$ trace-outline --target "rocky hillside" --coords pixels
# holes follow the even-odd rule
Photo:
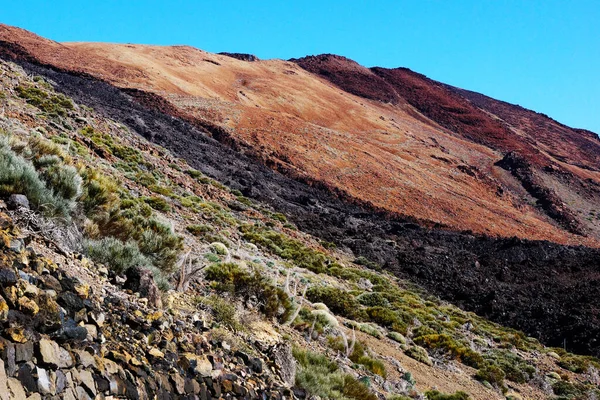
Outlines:
[[[0,253],[2,260],[0,271],[0,398],[48,399],[127,398],[138,399],[285,398],[386,399],[593,399],[599,395],[599,360],[564,350],[599,354],[596,339],[600,326],[595,309],[600,253],[596,249],[517,239],[497,239],[434,228],[427,219],[407,218],[373,205],[299,171],[291,162],[279,163],[240,139],[224,124],[186,112],[174,97],[136,88],[120,88],[83,73],[45,64],[14,42],[3,43],[0,70]],[[532,161],[507,154],[499,167],[511,179],[537,167]],[[210,62],[260,65],[264,61],[202,53]],[[504,327],[446,301],[528,331],[553,349],[520,331]],[[61,46],[41,41],[37,52]],[[357,79],[372,73],[356,66]],[[225,116],[236,118],[234,105]],[[403,103],[414,116],[416,107]],[[564,238],[562,229],[548,222]]]
[[[290,177],[328,188],[332,192],[373,208],[418,220],[422,224],[491,235],[597,246],[600,230],[597,217],[600,142],[593,136],[563,126],[547,118],[537,117],[537,125],[528,123],[513,107],[507,114],[473,102],[464,94],[405,69],[368,69],[342,57],[327,55],[287,61],[249,59],[209,53],[186,46],[169,47],[91,43],[57,43],[13,27],[1,26],[0,33],[4,53],[9,56],[54,66],[63,70],[88,74],[122,88],[141,90],[158,96],[170,105],[169,114],[210,128],[213,137],[260,159],[266,164]],[[515,151],[534,166],[527,170],[528,179],[497,164],[510,151]],[[523,110],[528,119],[536,113]],[[557,143],[569,144],[558,150]]]

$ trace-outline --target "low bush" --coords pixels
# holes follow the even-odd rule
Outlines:
[[[474,368],[478,368],[483,365],[484,359],[480,354],[466,346],[455,340],[447,334],[432,334],[414,338],[415,343],[425,348],[433,350],[439,350],[460,362]]]
[[[291,301],[283,289],[277,287],[257,269],[252,273],[241,268],[237,264],[231,263],[219,264],[208,267],[205,272],[206,279],[215,282],[215,286],[217,290],[230,292],[244,299],[255,297],[259,300],[261,311],[268,317],[278,317],[283,321],[288,320],[292,305]]]
[[[44,169],[43,176],[38,172],[33,164],[25,158],[14,151],[8,138],[2,137],[0,141],[0,195],[21,194],[25,195],[33,207],[47,215],[69,217],[74,205],[75,197],[81,192],[81,179],[74,168],[60,164],[49,169]],[[30,152],[31,148],[24,146],[16,150],[20,152]],[[63,181],[68,175],[73,179],[69,182]],[[69,194],[69,198],[61,197],[61,193]]]
[[[207,298],[202,298],[198,301],[209,308],[216,323],[222,324],[235,331],[240,331],[243,327],[237,318],[235,306],[230,300],[222,298],[214,295]]]
[[[310,396],[318,396],[322,398],[344,400],[348,399],[365,400],[377,400],[377,396],[370,391],[364,384],[352,377],[341,372],[336,364],[331,361],[324,356],[307,351],[294,348],[293,354],[298,363],[298,369],[296,375],[296,385],[301,388],[307,391]]]
[[[485,354],[486,362],[496,365],[503,370],[508,380],[518,383],[523,383],[527,382],[533,378],[536,371],[535,367],[529,364],[520,356],[508,350],[496,349],[498,350],[493,350]]]
[[[109,237],[98,240],[86,240],[84,244],[84,253],[93,260],[100,263],[104,264],[114,270],[116,273],[121,274],[133,267],[142,267],[151,265],[149,261],[140,251],[136,243],[131,241],[127,242],[123,242],[113,237]]]
[[[207,233],[211,233],[215,230],[211,226],[203,224],[193,224],[195,225],[190,225],[186,227],[186,230],[195,236],[200,237]]]
[[[369,320],[373,322],[397,332],[404,334],[407,332],[408,324],[400,318],[399,314],[387,308],[377,306],[379,307],[370,307],[365,310],[369,318]]]
[[[429,400],[469,400],[470,396],[466,393],[462,391],[458,391],[453,394],[445,394],[436,390],[435,390],[425,392],[425,397]]]
[[[152,196],[150,197],[146,197],[143,199],[148,205],[154,209],[159,211],[166,212],[170,211],[170,207],[166,200],[164,198],[156,196]]]
[[[383,294],[376,292],[366,292],[357,297],[357,300],[363,305],[369,307],[374,307],[378,306],[383,307],[389,307],[389,302]]]
[[[32,105],[51,116],[55,116],[56,117],[61,116],[63,117],[67,115],[67,111],[74,108],[73,103],[66,96],[59,94],[49,93],[33,85],[28,85],[27,84],[16,87],[17,94],[22,98]]]
[[[349,318],[354,318],[357,314],[357,310],[360,309],[360,305],[354,297],[345,291],[329,286],[312,286],[307,290],[306,297],[312,302],[320,302],[326,304],[329,309],[334,313]]]
[[[323,253],[317,251],[307,247],[299,241],[290,238],[280,233],[253,225],[244,225],[240,227],[244,239],[253,243],[264,247],[275,254],[287,260],[294,262],[298,267],[305,268],[316,273],[324,273],[327,269],[326,267],[327,259]]]
[[[504,383],[504,380],[506,376],[505,372],[497,366],[492,364],[488,364],[478,370],[475,376],[476,379],[487,382],[496,387],[506,393],[507,389]]]

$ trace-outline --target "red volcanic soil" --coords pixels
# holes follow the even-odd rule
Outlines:
[[[599,220],[588,218],[600,202],[600,191],[594,191],[600,180],[597,148],[586,144],[593,141],[592,135],[552,122],[541,134],[546,120],[518,114],[494,100],[478,99],[405,69],[369,69],[343,57],[328,55],[292,60],[261,60],[208,53],[188,46],[154,46],[93,43],[57,43],[17,28],[0,25],[0,50],[7,57],[29,58],[68,71],[88,74],[126,90],[140,101],[151,102],[163,111],[203,126],[219,140],[257,156],[266,164],[291,176],[326,187],[360,203],[454,230],[469,230],[486,235],[550,240],[560,243],[597,245],[600,232]],[[511,151],[527,162],[515,170],[500,162]],[[562,151],[557,143],[564,143],[566,150]]]

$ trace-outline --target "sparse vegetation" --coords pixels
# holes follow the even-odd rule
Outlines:
[[[337,365],[324,356],[296,348],[293,353],[298,363],[298,370],[296,376],[296,385],[306,390],[310,395],[330,399],[346,400],[346,399],[369,400],[376,400],[377,396],[370,392],[368,388],[362,383],[350,376],[342,373]]]

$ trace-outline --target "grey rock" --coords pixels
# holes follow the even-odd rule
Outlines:
[[[43,364],[47,365],[54,369],[59,368],[69,368],[74,365],[73,358],[69,352],[61,347],[55,342],[50,340],[45,339],[41,339],[38,345],[39,347],[39,351],[42,357]]]
[[[30,209],[30,204],[28,199],[25,195],[21,194],[11,194],[6,202],[8,209],[13,210],[20,208]]]
[[[0,286],[5,287],[9,286],[13,286],[16,284],[18,280],[17,275],[13,269],[7,268],[3,268],[1,269],[0,270]]]
[[[44,395],[54,395],[56,392],[56,387],[50,376],[46,370],[42,368],[38,367],[37,370],[38,379],[37,380],[37,384],[39,392]]]
[[[21,344],[15,344],[15,352],[16,362],[18,363],[31,361],[32,357],[33,359],[34,346],[32,341]]]
[[[288,387],[292,387],[295,383],[296,367],[296,362],[293,356],[292,352],[292,348],[290,344],[286,342],[276,346],[273,352],[273,359],[275,363],[279,369],[279,374],[282,380]]]

